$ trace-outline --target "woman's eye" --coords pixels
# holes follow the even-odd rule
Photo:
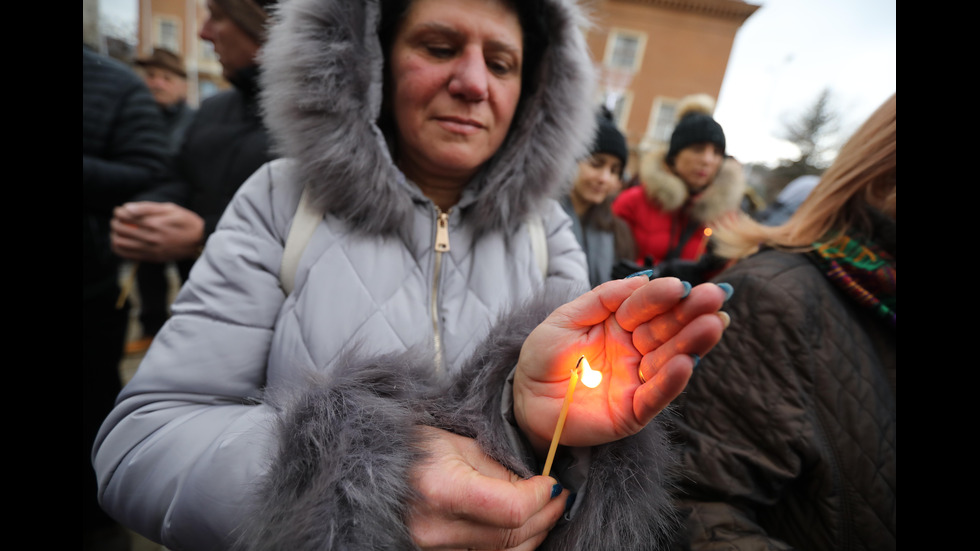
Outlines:
[[[512,70],[512,65],[509,63],[501,61],[488,60],[487,63],[488,68],[495,74],[500,75],[504,75],[509,74]]]
[[[430,45],[426,47],[426,48],[429,53],[435,57],[444,59],[450,57],[454,54],[454,50],[450,46],[440,45]]]

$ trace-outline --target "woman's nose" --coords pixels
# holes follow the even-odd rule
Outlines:
[[[457,59],[449,85],[449,92],[455,96],[459,96],[470,101],[478,101],[486,99],[488,95],[488,70],[482,52],[477,48],[465,49]]]

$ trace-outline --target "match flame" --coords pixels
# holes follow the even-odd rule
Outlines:
[[[586,358],[583,356],[579,359],[583,369],[581,380],[583,384],[590,388],[594,388],[599,385],[602,379],[602,373],[591,368],[589,363]]]
[[[711,228],[707,227],[706,227],[703,232],[705,237],[709,237],[711,236],[713,232]]]

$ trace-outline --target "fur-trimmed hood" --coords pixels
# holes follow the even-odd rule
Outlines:
[[[731,157],[726,157],[716,177],[704,192],[692,203],[691,214],[694,219],[702,223],[708,223],[724,213],[739,208],[746,185],[741,163]],[[658,204],[666,211],[675,211],[683,207],[690,197],[686,184],[668,168],[665,161],[666,150],[651,153],[644,158],[640,167],[640,177],[645,196]]]
[[[380,17],[378,0],[292,0],[278,4],[262,55],[262,112],[278,153],[297,160],[300,181],[311,186],[313,203],[346,220],[358,232],[394,234],[405,224],[413,202],[426,199],[396,168],[377,121],[382,107],[384,58],[377,32]],[[595,123],[591,101],[595,84],[594,68],[580,30],[589,22],[574,0],[537,0],[542,6],[537,10],[551,33],[534,80],[545,84],[523,99],[503,146],[469,184],[456,208],[472,209],[482,231],[509,229],[520,223],[547,198],[556,198],[567,190],[577,159],[587,154]]]

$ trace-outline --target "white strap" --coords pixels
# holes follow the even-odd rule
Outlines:
[[[322,213],[315,211],[308,200],[308,185],[302,191],[297,209],[285,243],[280,271],[280,283],[287,296],[294,290],[295,276],[299,261],[306,246],[322,217]]]
[[[282,288],[287,295],[294,289],[296,272],[300,258],[306,246],[322,217],[321,213],[313,209],[308,200],[308,188],[304,187],[290,230],[285,243],[280,272],[280,280]],[[548,258],[547,241],[541,217],[537,214],[533,214],[527,224],[536,261],[544,279],[547,277],[548,265]]]
[[[544,229],[542,220],[539,214],[533,213],[527,224],[532,246],[534,250],[535,257],[543,278],[546,279],[548,270],[548,260],[547,240]]]

